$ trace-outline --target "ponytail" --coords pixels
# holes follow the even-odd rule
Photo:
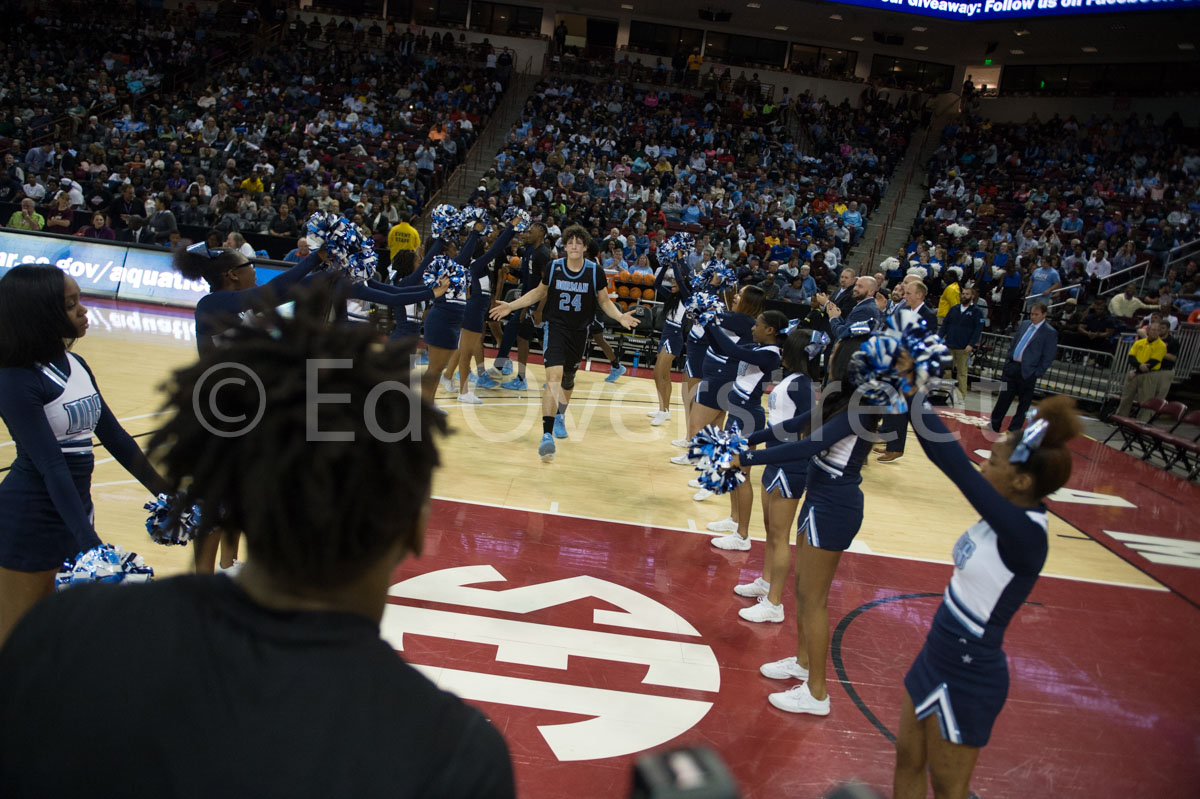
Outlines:
[[[176,250],[173,256],[173,267],[188,280],[198,280],[202,278],[209,284],[210,293],[220,289],[223,274],[242,265],[247,261],[239,251],[223,248],[209,248],[204,242],[187,248]]]
[[[1047,496],[1065,485],[1072,473],[1073,460],[1067,444],[1082,433],[1082,425],[1077,412],[1074,398],[1063,395],[1055,395],[1042,400],[1037,407],[1037,418],[1049,424],[1039,447],[1032,451],[1027,462],[1016,465],[1018,469],[1030,474],[1033,479],[1033,491],[1039,498]]]

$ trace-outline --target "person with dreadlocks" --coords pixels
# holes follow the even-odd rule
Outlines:
[[[16,622],[35,604],[53,592],[55,575],[66,559],[102,544],[94,526],[91,484],[94,465],[93,436],[153,495],[164,491],[167,486],[105,403],[91,369],[81,357],[69,351],[72,344],[87,333],[88,319],[77,282],[53,265],[19,265],[0,278],[0,414],[16,446],[16,457],[0,485],[0,646]]]
[[[134,586],[86,585],[60,592],[29,613],[0,652],[0,766],[6,797],[95,794],[98,789],[144,795],[376,796],[513,798],[512,764],[503,738],[479,711],[437,687],[379,636],[393,573],[402,559],[422,554],[443,419],[408,386],[411,346],[381,346],[369,326],[325,322],[330,296],[299,294],[291,320],[268,309],[257,326],[232,328],[222,346],[175,373],[166,400],[167,421],[150,441],[150,453],[184,503],[202,503],[201,528],[242,529],[250,556],[237,576],[185,575]],[[231,430],[197,414],[209,369],[232,363],[259,379],[223,384],[207,397],[226,417],[262,414],[251,429]],[[116,701],[113,712],[80,712],[80,687]],[[340,366],[307,378],[311,361],[336,358]],[[114,789],[118,762],[130,772],[125,790]],[[313,436],[307,418],[315,412],[316,429],[338,435]],[[313,393],[346,399],[312,402]]]
[[[1072,455],[1066,445],[1083,431],[1072,398],[1059,395],[1041,401],[1033,421],[1022,430],[1011,430],[993,444],[989,455],[977,471],[935,411],[926,402],[913,402],[910,415],[925,454],[958,488],[982,518],[962,534],[953,548],[954,569],[924,644],[906,676],[897,747],[893,797],[897,799],[923,799],[927,793],[927,766],[937,799],[965,799],[979,750],[988,743],[993,725],[1006,700],[1009,678],[1006,656],[1002,646],[1006,629],[1033,589],[1048,554],[1048,523],[1045,497],[1065,485],[1072,472]]]

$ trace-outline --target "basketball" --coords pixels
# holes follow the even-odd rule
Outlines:
[[[626,286],[622,285],[617,288],[617,293],[619,297],[627,297],[630,293],[630,289]]]
[[[618,280],[622,281],[627,282],[631,280],[631,276],[629,271],[622,269],[618,274]]]
[[[616,304],[623,313],[627,311],[629,306],[628,302],[623,300],[619,300]]]
[[[641,298],[642,293],[640,289],[636,288],[632,288],[629,292],[629,298],[635,300]]]
[[[521,258],[518,256],[511,256],[508,262],[510,267],[515,269],[519,269],[521,262]]]
[[[651,301],[655,300],[655,293],[654,288],[650,287],[642,290],[642,300]]]

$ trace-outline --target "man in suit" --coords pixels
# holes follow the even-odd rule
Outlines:
[[[941,328],[941,336],[950,350],[956,375],[960,401],[967,394],[967,363],[970,353],[978,343],[984,326],[984,310],[978,306],[975,289],[969,287],[962,289],[960,297],[961,302],[952,306],[944,318]]]
[[[884,416],[877,432],[885,443],[882,451],[877,447],[875,451],[881,455],[876,461],[883,464],[894,463],[902,458],[905,450],[908,428],[908,414],[889,414]],[[901,284],[903,288],[903,300],[896,308],[894,312],[905,309],[916,312],[924,321],[929,330],[937,330],[937,322],[936,311],[924,303],[928,293],[927,287],[920,279],[907,280]]]
[[[998,433],[1013,398],[1017,398],[1017,407],[1008,429],[1012,431],[1020,431],[1024,425],[1026,414],[1032,401],[1037,380],[1048,370],[1054,361],[1058,342],[1056,330],[1046,321],[1047,305],[1043,302],[1037,302],[1032,306],[1029,320],[1022,321],[1015,332],[1004,369],[1005,387],[1001,390],[991,417],[991,429]]]
[[[878,287],[874,277],[862,276],[855,281],[851,290],[853,304],[848,313],[844,313],[838,304],[819,294],[818,300],[823,306],[830,320],[831,333],[834,339],[840,339],[848,334],[851,326],[861,322],[868,322],[872,330],[878,327],[881,320],[881,312],[876,303],[874,296]]]
[[[152,245],[156,244],[156,238],[154,230],[145,224],[145,218],[139,215],[133,214],[128,217],[128,229],[120,232],[121,240],[130,243]]]
[[[856,273],[850,269],[845,269],[840,273],[839,282],[839,288],[829,300],[838,306],[842,316],[848,316],[857,303],[854,297],[854,288],[856,281]],[[820,304],[824,307],[826,300]]]

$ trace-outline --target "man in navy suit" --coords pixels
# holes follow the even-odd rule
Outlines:
[[[1027,412],[1031,403],[1037,380],[1049,369],[1054,360],[1058,343],[1056,330],[1046,321],[1047,307],[1046,303],[1038,302],[1031,307],[1030,319],[1020,323],[1012,340],[1003,374],[1005,385],[999,395],[991,417],[992,430],[998,433],[1013,398],[1017,398],[1017,407],[1009,427],[1009,431],[1019,431],[1024,425]]]
[[[978,343],[984,326],[984,311],[976,303],[976,292],[974,288],[968,287],[961,290],[961,303],[952,307],[946,315],[941,327],[941,335],[951,353],[956,374],[960,401],[966,397],[968,384],[967,375],[967,363],[970,353]]]
[[[891,464],[903,458],[905,448],[909,422],[909,414],[888,414],[883,417],[877,433],[885,443],[882,449],[876,446],[875,451],[881,455],[876,461],[883,464]],[[928,292],[927,286],[919,280],[906,280],[903,284],[903,302],[898,304],[893,314],[905,309],[914,311],[925,321],[927,329],[937,331],[937,322],[936,311],[924,303]]]
[[[818,297],[819,302],[823,302],[826,313],[829,317],[831,334],[835,340],[847,336],[851,326],[861,322],[868,322],[872,331],[879,326],[881,319],[881,312],[876,303],[874,296],[878,287],[874,277],[862,276],[855,281],[852,291],[854,304],[848,314],[843,315],[842,309],[835,303],[822,295]]]

